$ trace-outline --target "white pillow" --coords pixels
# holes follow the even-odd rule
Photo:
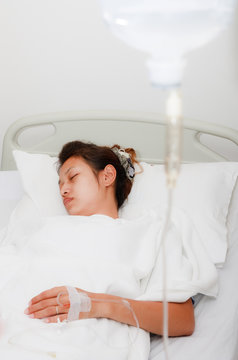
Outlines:
[[[174,201],[174,206],[183,210],[189,216],[208,251],[214,263],[221,264],[225,261],[227,246],[227,229],[226,225],[228,210],[233,190],[238,174],[238,163],[229,162],[206,163],[188,164],[182,165],[181,171],[175,192]],[[66,211],[62,203],[58,185],[58,176],[56,170],[56,158],[52,158],[48,155],[36,154],[29,154],[21,151],[15,150],[14,155],[15,160],[22,179],[24,190],[31,198],[37,206],[41,214],[45,216],[50,216],[66,214]],[[141,174],[137,174],[129,197],[120,211],[120,217],[131,218],[139,216],[147,209],[156,208],[160,215],[164,215],[167,201],[167,194],[165,182],[164,165],[152,165],[141,163],[145,171]]]
[[[229,247],[232,245],[235,240],[236,237],[234,237],[236,232],[238,232],[238,177],[236,180],[236,183],[233,190],[232,195],[231,201],[229,206],[227,219],[228,237],[228,243]]]
[[[20,174],[23,186],[25,192],[34,202],[43,216],[65,215],[67,213],[62,202],[59,190],[57,168],[57,158],[44,154],[30,154],[16,149],[13,153],[16,164]]]
[[[6,225],[13,210],[18,202],[22,198],[23,190],[21,185],[20,176],[18,171],[0,171],[0,230]]]
[[[238,174],[238,163],[230,162],[218,162],[210,163],[182,164],[181,170],[174,193],[173,202],[173,206],[183,210],[192,221],[203,242],[212,258],[214,264],[221,264],[225,261],[227,246],[227,221],[231,227],[235,221],[235,214],[238,210],[238,204],[232,201],[232,213],[228,221],[228,212],[233,190],[235,185]],[[167,197],[166,178],[163,165],[150,165],[142,162],[144,173],[137,175],[129,198],[126,204],[121,211],[121,216],[128,217],[133,213],[133,208],[137,215],[144,209],[152,208],[157,208],[160,214],[164,214],[167,206]]]

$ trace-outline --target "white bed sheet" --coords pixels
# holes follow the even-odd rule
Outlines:
[[[169,349],[170,359],[183,360],[189,359],[194,360],[198,359],[209,360],[238,360],[238,293],[237,288],[238,266],[238,227],[231,235],[230,240],[232,244],[228,251],[226,262],[222,269],[218,269],[219,273],[219,282],[220,290],[217,299],[203,296],[195,307],[195,330],[193,334],[188,337],[169,338]],[[149,360],[165,360],[163,348],[162,338],[155,336],[151,336],[151,348]]]
[[[170,360],[198,359],[209,360],[238,360],[238,290],[234,291],[236,287],[238,272],[238,225],[230,234],[229,244],[232,244],[228,250],[227,259],[223,269],[219,269],[220,280],[220,289],[219,296],[215,299],[209,297],[203,296],[195,308],[196,327],[193,335],[188,337],[169,338],[169,348]],[[4,228],[13,209],[23,194],[23,190],[20,181],[19,175],[16,170],[11,172],[5,172],[4,177],[0,177],[0,231]],[[152,336],[151,341],[151,348],[149,360],[164,360],[163,343],[161,338],[157,336]],[[19,360],[27,360],[25,358],[18,357]]]

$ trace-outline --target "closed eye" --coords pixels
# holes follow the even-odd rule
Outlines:
[[[72,176],[71,175],[70,180],[72,180],[79,174],[76,174]]]

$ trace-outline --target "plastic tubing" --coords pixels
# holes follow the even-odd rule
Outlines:
[[[182,136],[182,104],[180,94],[180,89],[176,88],[170,91],[166,105],[167,125],[166,144],[165,170],[167,179],[167,185],[168,203],[165,222],[162,232],[162,247],[163,269],[163,338],[165,355],[165,359],[169,360],[169,354],[168,347],[169,343],[168,336],[168,313],[167,290],[167,272],[166,265],[165,242],[166,234],[168,230],[171,219],[173,195],[173,192],[176,186],[177,180],[179,175],[181,160]]]
[[[175,188],[180,169],[181,157],[182,131],[182,110],[180,94],[180,90],[178,88],[170,90],[166,105],[167,123],[166,146],[165,169],[167,184],[167,195],[168,203],[164,222],[161,235],[161,244],[157,251],[155,258],[155,263],[158,257],[160,248],[162,252],[163,284],[163,339],[165,356],[165,360],[169,360],[169,354],[168,347],[169,343],[168,336],[168,312],[167,289],[167,271],[166,262],[165,245],[166,237],[171,219],[173,196],[173,192]],[[149,283],[153,271],[152,269],[147,284]]]
[[[180,169],[181,159],[182,135],[182,107],[180,93],[180,89],[172,89],[169,94],[166,105],[167,124],[166,145],[165,168],[166,175],[167,179],[167,187],[170,189],[175,188]]]
[[[169,360],[169,353],[168,348],[169,344],[168,335],[168,311],[167,290],[167,272],[166,261],[165,246],[165,242],[166,236],[169,226],[171,217],[172,203],[172,193],[173,189],[169,188],[168,189],[168,204],[165,222],[163,228],[161,238],[162,254],[163,264],[163,339],[165,355],[165,360]]]

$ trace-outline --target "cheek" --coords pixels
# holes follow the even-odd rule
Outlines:
[[[77,197],[77,196],[81,198],[81,200],[83,199],[88,200],[86,199],[92,198],[96,196],[99,190],[99,186],[97,181],[94,176],[90,176],[85,177],[81,176],[76,182],[72,184],[72,190],[73,194]]]
[[[94,176],[91,176],[87,178],[84,178],[83,183],[84,183],[84,187],[88,189],[92,189],[90,190],[94,191],[98,189],[98,183]]]
[[[81,199],[84,198],[88,197],[92,192],[92,187],[89,181],[85,180],[80,180],[80,182],[75,182],[72,187],[72,191],[75,195],[80,197]]]

